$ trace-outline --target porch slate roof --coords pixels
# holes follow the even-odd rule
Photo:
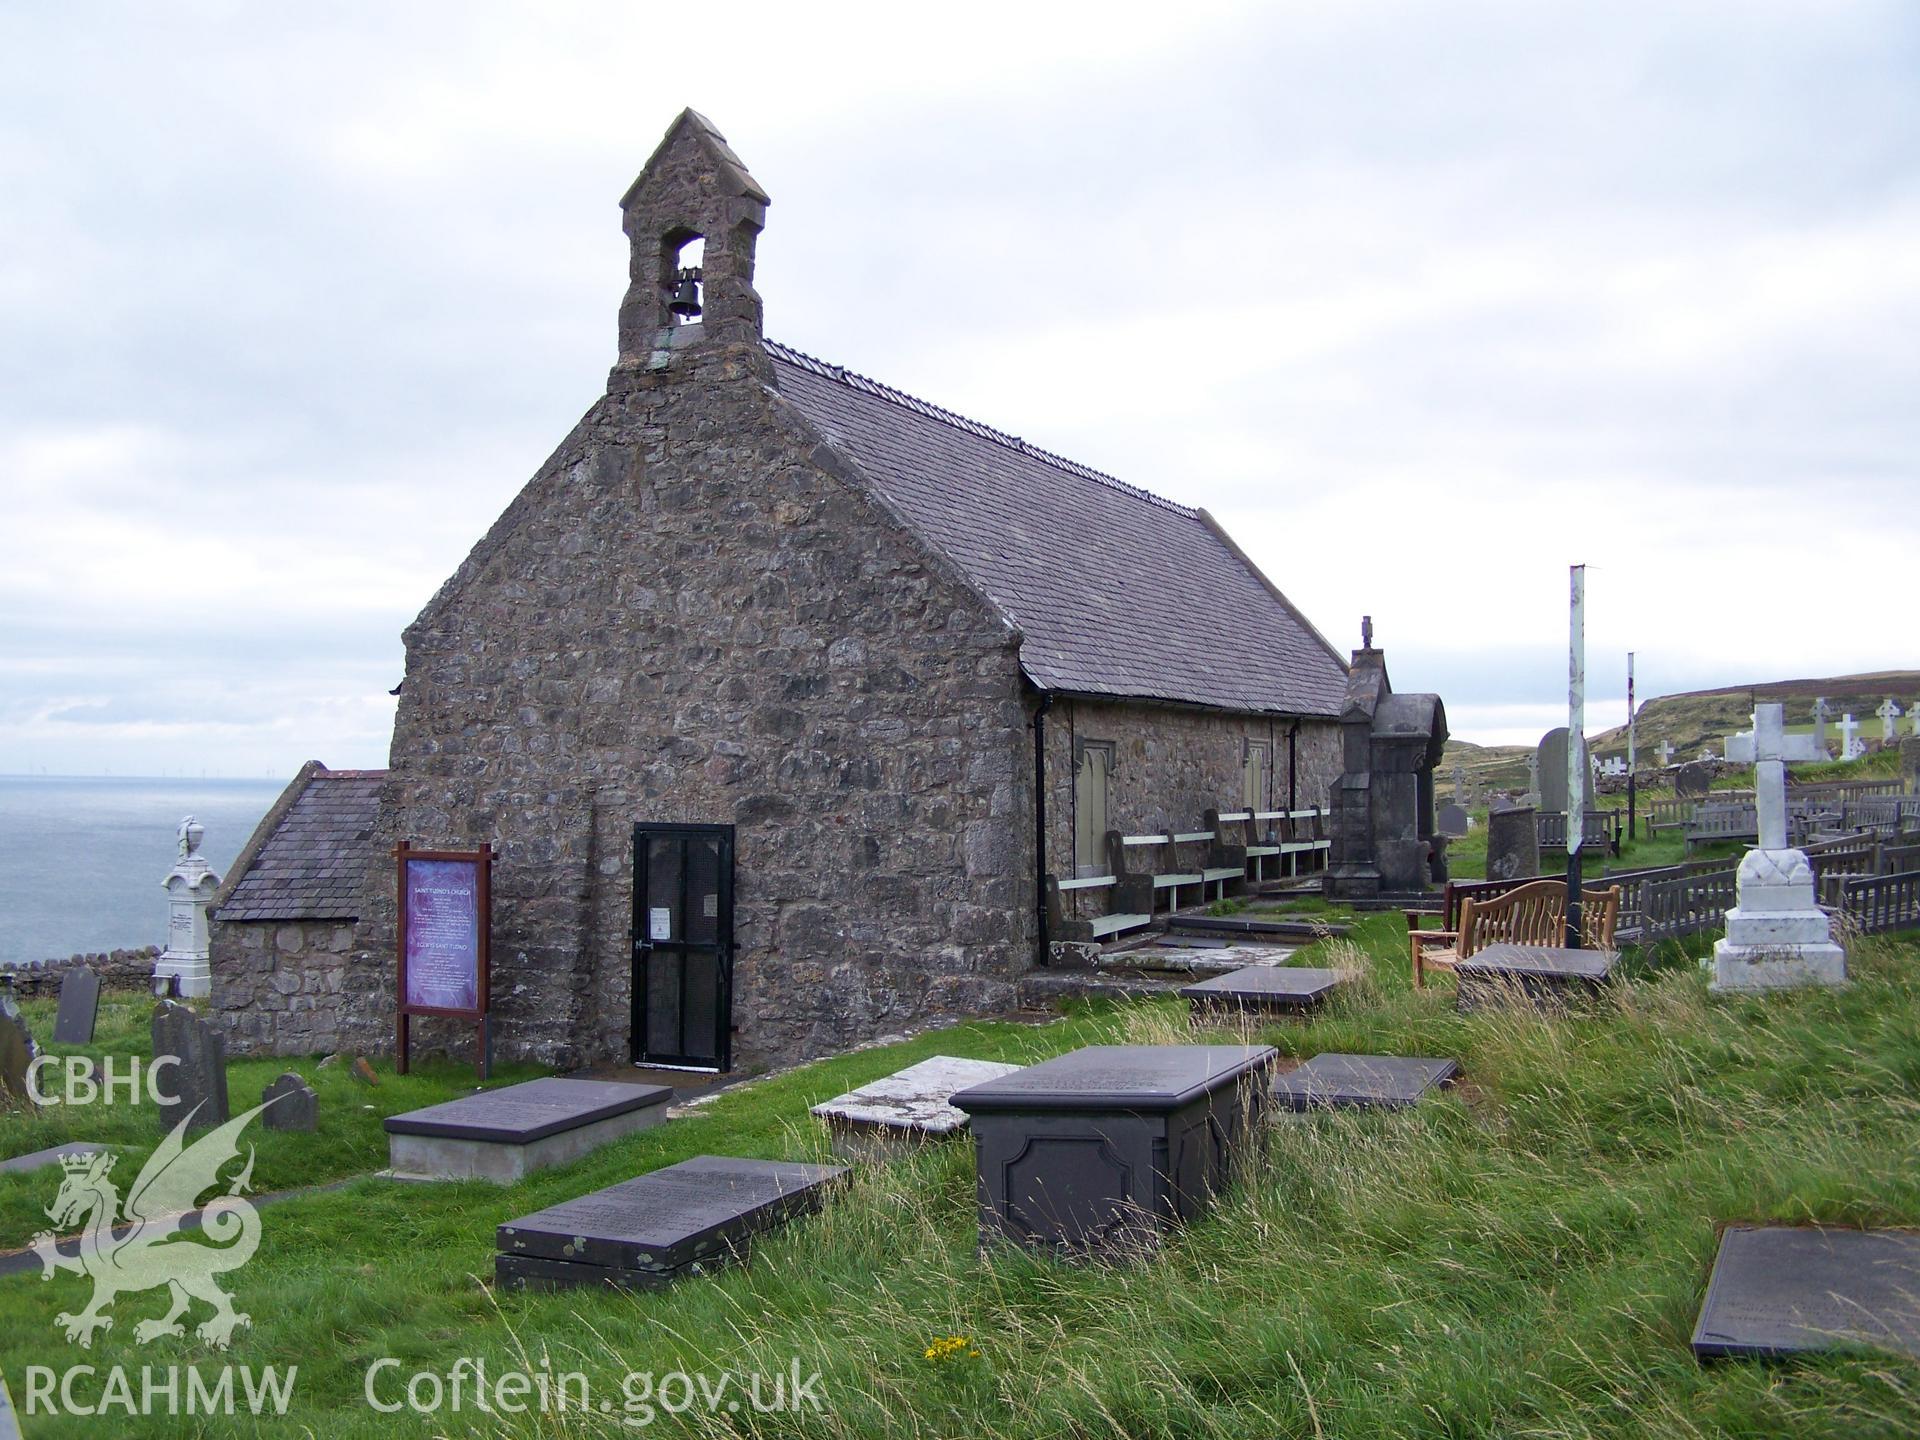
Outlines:
[[[1246,712],[1337,716],[1348,677],[1344,659],[1203,511],[1181,506],[886,386],[769,341],[778,389],[897,508],[921,537],[956,563],[1022,633],[1021,660],[1028,677],[1040,688],[1084,695],[1169,701]]]
[[[384,770],[329,770],[312,766],[302,772],[306,782],[288,805],[276,807],[261,824],[272,828],[258,842],[250,861],[245,851],[235,865],[242,870],[237,881],[218,903],[215,915],[223,921],[357,920],[357,897],[367,869]]]

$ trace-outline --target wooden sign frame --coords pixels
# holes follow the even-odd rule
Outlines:
[[[393,851],[396,862],[397,936],[397,1013],[396,1074],[409,1073],[409,1024],[414,1015],[470,1021],[477,1027],[476,1070],[483,1081],[491,1075],[490,973],[491,887],[492,846],[486,845],[470,851],[422,849],[402,840]],[[408,863],[415,860],[466,863],[475,866],[477,910],[476,1005],[470,1009],[411,1005],[408,1000]]]

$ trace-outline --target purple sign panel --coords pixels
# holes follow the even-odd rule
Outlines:
[[[408,858],[404,864],[406,921],[405,992],[401,999],[405,1007],[438,1010],[475,1011],[480,1010],[481,882],[478,861]]]

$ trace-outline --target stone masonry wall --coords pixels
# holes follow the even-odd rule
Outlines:
[[[429,845],[495,844],[493,974],[496,1052],[560,1065],[628,1058],[634,821],[737,825],[735,1067],[821,1054],[938,1014],[989,1011],[1011,1002],[1011,978],[1031,956],[1031,775],[1026,706],[1010,627],[941,560],[926,550],[766,384],[766,358],[756,345],[676,348],[670,370],[621,374],[407,634],[408,657],[376,854],[402,836]],[[372,866],[347,993],[349,1027],[366,1047],[389,1044],[394,903],[390,866]]]
[[[69,957],[0,967],[0,983],[19,998],[57,997],[65,972],[76,966],[87,966],[100,977],[103,989],[151,993],[155,962],[161,952],[159,945],[132,949],[117,949],[110,952],[77,953]]]
[[[1271,739],[1273,796],[1259,808],[1285,808],[1288,794],[1288,718],[1222,713],[1141,703],[1061,699],[1047,716],[1048,870],[1063,877],[1073,875],[1074,795],[1073,755],[1075,739],[1109,741],[1115,744],[1115,770],[1109,789],[1109,825],[1123,833],[1164,833],[1199,830],[1206,809],[1237,810],[1241,797],[1244,741]],[[1324,805],[1341,768],[1339,731],[1332,719],[1303,719],[1295,747],[1296,793],[1300,807]],[[1102,914],[1106,905],[1098,891],[1069,893],[1064,899],[1070,914]]]
[[[211,928],[211,968],[219,978],[212,995],[213,1019],[224,1029],[232,1053],[255,1055],[306,1055],[332,1052],[347,1045],[343,1011],[355,923],[349,919],[263,922],[222,922]],[[390,999],[392,984],[388,979],[385,994]]]

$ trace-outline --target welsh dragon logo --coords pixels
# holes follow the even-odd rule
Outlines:
[[[201,1211],[200,1230],[214,1245],[183,1239],[181,1226],[204,1192],[220,1183],[219,1170],[239,1155],[238,1135],[267,1106],[261,1105],[218,1127],[192,1144],[183,1143],[191,1113],[168,1134],[142,1168],[124,1200],[110,1177],[116,1157],[105,1154],[63,1156],[64,1181],[46,1215],[60,1228],[84,1227],[73,1254],[60,1250],[53,1230],[39,1232],[31,1244],[43,1264],[43,1281],[62,1270],[89,1275],[95,1284],[90,1304],[78,1314],[62,1312],[55,1319],[69,1341],[90,1349],[96,1331],[112,1328],[112,1316],[104,1312],[120,1292],[168,1287],[172,1303],[164,1318],[142,1320],[134,1329],[139,1343],[185,1334],[181,1318],[195,1298],[213,1307],[214,1314],[195,1328],[200,1339],[225,1350],[236,1327],[251,1324],[249,1315],[237,1311],[215,1277],[247,1264],[257,1249],[261,1227],[254,1205],[243,1197],[250,1188],[254,1157],[251,1145],[244,1168]]]

